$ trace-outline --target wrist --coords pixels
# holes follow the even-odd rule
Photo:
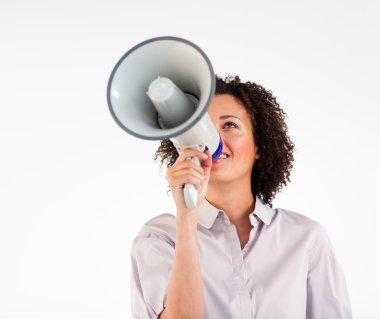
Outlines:
[[[197,226],[198,216],[197,218],[197,213],[196,209],[183,209],[181,210],[177,210],[176,221],[176,223],[177,227],[181,227],[192,228],[196,230]]]

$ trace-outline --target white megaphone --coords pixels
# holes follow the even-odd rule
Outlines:
[[[108,104],[113,117],[120,127],[130,134],[139,138],[150,140],[159,140],[170,139],[180,153],[183,149],[193,148],[203,152],[208,147],[214,161],[218,158],[222,150],[222,142],[219,134],[208,115],[207,110],[215,93],[215,76],[209,59],[201,49],[187,40],[175,37],[157,37],[145,41],[135,46],[122,56],[112,71],[108,84],[107,95]],[[186,184],[184,188],[184,196],[187,208],[196,208],[198,193],[194,185]],[[188,158],[196,162],[200,164],[199,158]]]

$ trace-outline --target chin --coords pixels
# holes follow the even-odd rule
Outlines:
[[[222,172],[220,173],[211,173],[210,180],[209,179],[209,184],[226,183],[230,182],[233,180],[227,176]]]
[[[247,172],[243,171],[239,171],[239,172],[229,169],[226,168],[224,169],[220,167],[220,169],[215,169],[216,165],[215,167],[213,166],[211,170],[211,174],[209,182],[217,186],[218,183],[235,183],[238,181],[245,183],[247,179],[248,174],[251,178],[251,174],[248,170]]]

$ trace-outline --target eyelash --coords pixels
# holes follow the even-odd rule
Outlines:
[[[237,127],[236,123],[232,122],[226,122],[223,127],[223,128],[227,125],[232,125],[230,124],[234,125],[235,128],[237,128]]]

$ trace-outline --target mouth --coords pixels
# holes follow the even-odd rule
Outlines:
[[[230,157],[230,155],[224,152],[222,152],[219,157],[215,160],[215,163],[219,163],[226,160]]]

